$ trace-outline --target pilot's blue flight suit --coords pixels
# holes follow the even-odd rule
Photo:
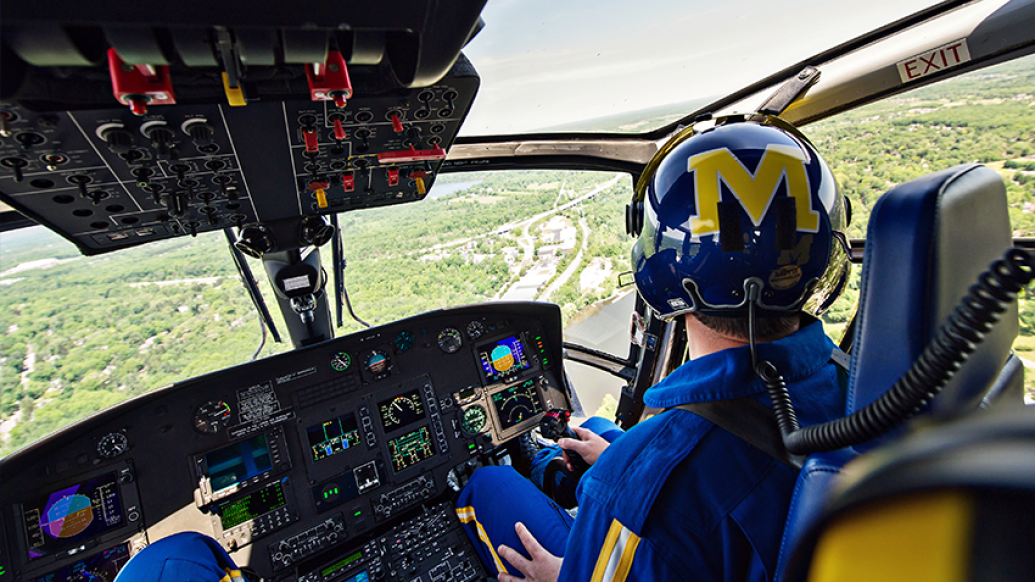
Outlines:
[[[490,572],[503,569],[520,576],[519,572],[496,554],[501,543],[527,554],[512,528],[520,520],[549,552],[565,557],[559,580],[585,581],[666,580],[772,580],[797,471],[696,415],[681,409],[659,414],[635,426],[610,446],[579,482],[579,513],[575,521],[508,466],[479,468],[457,499],[457,512]],[[759,358],[773,362],[786,381],[800,422],[807,426],[843,416],[845,393],[838,380],[838,370],[830,361],[833,345],[817,321],[773,343],[758,344]],[[752,373],[748,347],[729,349],[688,362],[645,393],[645,404],[660,409],[686,403],[722,400],[753,396],[768,406],[764,384]]]
[[[195,532],[184,532],[158,540],[134,556],[119,573],[114,582],[246,582],[244,577],[225,550],[211,537]]]

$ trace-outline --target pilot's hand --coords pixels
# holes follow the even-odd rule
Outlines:
[[[526,580],[537,582],[557,582],[563,559],[553,555],[543,548],[540,544],[521,522],[517,522],[514,529],[532,560],[526,559],[521,553],[505,545],[499,545],[498,554],[519,570]],[[505,573],[499,573],[498,578],[499,582],[514,582],[521,579]]]
[[[578,453],[589,465],[593,465],[596,461],[601,453],[609,446],[609,442],[590,430],[580,427],[572,427],[572,429],[581,440],[562,438],[557,441],[558,445],[563,449],[572,451]],[[569,470],[573,470],[570,460],[565,453],[565,461],[568,466]]]

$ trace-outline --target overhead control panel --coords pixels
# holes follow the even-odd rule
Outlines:
[[[19,581],[60,580],[69,571],[112,572],[148,543],[183,530],[211,534],[239,561],[269,579],[338,582],[344,580],[468,580],[485,576],[451,506],[450,472],[468,470],[471,462],[494,458],[508,441],[536,427],[547,409],[571,406],[561,364],[561,320],[558,306],[538,303],[492,303],[433,312],[190,380],[136,398],[89,418],[1,461],[3,566]]]
[[[354,95],[341,107],[332,100],[293,100],[250,103],[240,108],[226,104],[157,106],[138,116],[126,108],[97,110],[38,112],[16,102],[0,102],[0,200],[75,243],[84,254],[96,254],[158,240],[216,230],[420,200],[425,197],[477,91],[479,79],[462,55],[447,75],[430,87],[398,90],[375,96]]]

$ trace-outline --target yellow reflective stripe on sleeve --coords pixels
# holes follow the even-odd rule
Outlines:
[[[498,556],[494,547],[482,525],[477,521],[474,508],[470,506],[455,509],[461,523],[467,523],[474,522],[479,538],[487,547],[491,555],[498,572],[503,573],[509,573]]]
[[[590,582],[624,582],[629,573],[640,538],[616,520],[613,520],[606,537]]]
[[[614,575],[613,582],[625,582],[631,568],[635,553],[641,538],[630,531],[626,545]]]
[[[226,575],[222,578],[221,578],[220,582],[247,582],[240,570],[232,570],[228,568],[224,568]]]

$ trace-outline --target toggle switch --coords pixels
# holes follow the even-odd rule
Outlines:
[[[307,153],[319,153],[318,134],[314,128],[303,128],[302,133]]]

